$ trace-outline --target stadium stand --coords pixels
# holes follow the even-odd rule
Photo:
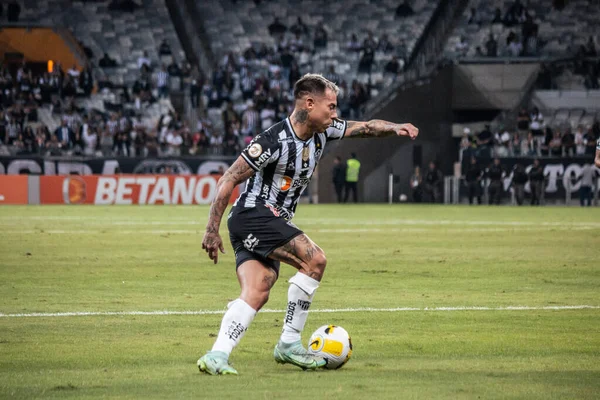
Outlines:
[[[38,105],[36,118],[20,117],[17,130],[8,134],[0,134],[5,153],[35,153],[105,155],[119,154],[130,155],[143,155],[157,153],[179,153],[166,141],[177,130],[180,136],[185,135],[183,142],[191,148],[191,134],[170,102],[169,89],[178,90],[183,89],[183,79],[189,80],[193,69],[187,63],[164,1],[145,0],[132,9],[123,9],[119,3],[111,1],[77,2],[61,0],[26,1],[21,3],[21,13],[18,23],[33,26],[68,27],[88,57],[89,65],[84,71],[77,71],[69,66],[56,66],[55,71],[48,75],[32,76],[25,63],[13,77],[8,74],[8,69],[3,69],[3,84],[15,88],[3,114],[8,115],[21,108],[22,96],[22,75],[26,76],[27,82],[31,81]],[[55,139],[53,134],[65,121],[72,132],[64,144]],[[29,130],[40,131],[37,140],[33,140]],[[116,130],[111,121],[120,120]],[[93,137],[86,141],[88,129]],[[10,127],[11,119],[6,116],[6,122]],[[37,126],[37,115],[43,126]],[[83,77],[90,82],[82,84]],[[168,124],[157,127],[158,122]],[[45,84],[51,87],[44,91]]]

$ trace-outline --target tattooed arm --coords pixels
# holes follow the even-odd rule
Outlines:
[[[409,123],[403,124],[398,124],[382,120],[372,120],[368,121],[347,121],[347,127],[344,136],[346,138],[364,138],[371,137],[402,136],[408,136],[412,139],[415,139],[418,135],[419,131],[416,127]]]
[[[209,257],[216,264],[218,261],[218,251],[224,252],[222,240],[219,234],[219,229],[220,223],[234,188],[239,184],[251,177],[255,172],[245,160],[240,156],[218,181],[217,188],[217,193],[210,207],[209,218],[202,244],[202,248],[207,252]]]

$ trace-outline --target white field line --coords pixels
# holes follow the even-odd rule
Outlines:
[[[362,226],[367,225],[431,225],[435,226],[446,225],[491,226],[551,226],[555,227],[572,226],[582,226],[600,228],[600,222],[586,221],[544,222],[518,221],[471,220],[436,220],[414,219],[377,219],[369,221],[356,220],[349,217],[346,219],[342,218],[338,219],[330,218],[308,219],[298,218],[293,221],[300,225],[358,225]],[[168,217],[168,221],[161,220],[151,221],[153,220],[130,218],[132,219],[117,219],[102,217],[64,216],[0,216],[0,223],[18,222],[19,225],[26,221],[78,221],[86,224],[111,225],[125,226],[130,225],[134,226],[141,225],[205,225],[205,220],[194,220],[191,218],[182,218]]]
[[[517,306],[495,307],[474,306],[470,307],[426,307],[422,308],[416,307],[376,308],[352,308],[330,309],[320,309],[310,310],[310,313],[349,313],[372,312],[433,312],[474,311],[539,311],[544,310],[553,311],[570,310],[593,309],[600,309],[600,306],[584,305],[575,305],[567,306]],[[68,312],[46,313],[18,313],[10,314],[0,313],[0,318],[54,317],[100,316],[156,316],[179,315],[221,315],[225,313],[225,310],[172,311],[166,310],[161,310],[157,311],[126,311],[104,312]],[[260,313],[283,313],[287,310],[269,309],[262,309]]]
[[[113,228],[98,228],[94,230],[83,230],[79,229],[67,230],[50,230],[42,229],[34,230],[30,229],[20,230],[0,230],[0,234],[9,234],[13,235],[24,234],[108,234],[112,235],[119,234],[157,234],[161,235],[168,234],[194,234],[203,232],[203,228],[185,230],[179,229],[150,229],[124,230]],[[438,228],[438,233],[455,233],[502,232],[533,231],[592,230],[596,228],[582,226],[578,227],[568,226],[562,227],[519,227],[479,228]],[[433,228],[418,228],[351,228],[329,229],[312,229],[306,230],[307,234],[314,233],[376,233],[380,232],[391,233],[408,233],[431,232]]]

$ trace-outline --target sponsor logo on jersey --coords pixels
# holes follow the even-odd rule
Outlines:
[[[283,191],[287,191],[291,189],[297,188],[301,186],[307,185],[310,181],[310,177],[298,178],[300,179],[293,180],[289,177],[288,176],[284,176],[281,180],[280,190]]]
[[[259,167],[264,163],[270,158],[272,154],[271,149],[267,149],[264,153],[261,154],[255,162],[255,164]]]
[[[292,178],[291,178],[287,176],[283,176],[281,180],[280,190],[283,191],[288,191],[291,187],[293,181]]]
[[[255,143],[251,145],[248,150],[248,154],[253,158],[255,158],[259,157],[262,153],[262,147],[259,143]]]

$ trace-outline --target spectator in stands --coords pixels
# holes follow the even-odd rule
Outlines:
[[[491,24],[500,24],[503,22],[502,19],[502,13],[500,8],[496,8],[494,11],[494,16],[491,22]]]
[[[466,36],[462,35],[460,38],[459,42],[455,45],[455,50],[459,57],[463,57],[466,56],[469,50],[469,44],[467,40]]]
[[[393,45],[390,41],[387,33],[384,33],[380,38],[377,43],[377,47],[376,50],[382,52],[386,54],[390,53],[394,50],[394,46]]]
[[[392,75],[395,77],[399,74],[401,67],[400,69],[400,64],[398,60],[397,56],[393,56],[391,60],[387,62],[384,68],[384,72]]]
[[[523,55],[528,56],[533,56],[537,55],[537,44],[538,26],[533,20],[530,14],[527,13],[525,21],[522,26],[522,41]]]
[[[316,27],[314,35],[313,42],[313,43],[315,50],[320,49],[326,48],[327,47],[328,37],[327,31],[325,30],[321,24],[320,24]]]
[[[419,166],[415,166],[413,173],[410,178],[410,182],[411,192],[412,201],[416,203],[421,203],[423,199],[422,177]]]
[[[54,134],[57,138],[59,143],[59,148],[67,149],[71,148],[72,142],[74,135],[72,129],[67,126],[67,120],[63,119],[61,125],[55,130]]]
[[[471,7],[469,13],[468,24],[471,25],[471,24],[480,26],[479,25],[481,24],[481,19],[475,7]]]
[[[594,38],[593,36],[589,36],[589,38],[585,46],[584,55],[587,57],[596,57],[597,55],[595,43]]]
[[[356,119],[360,119],[362,115],[362,106],[366,103],[367,99],[367,95],[366,91],[362,85],[358,81],[354,80],[352,84],[351,92],[349,96],[349,100],[350,118]]]
[[[507,39],[507,46],[506,53],[507,51],[507,56],[512,57],[518,57],[522,55],[523,47],[517,36],[514,32],[511,31]]]
[[[84,155],[90,156],[95,154],[98,143],[98,138],[97,131],[95,127],[90,127],[86,116],[80,130],[83,143],[83,151]]]
[[[495,133],[494,138],[494,153],[496,157],[507,157],[509,154],[509,149],[511,138],[509,131],[504,131],[501,135],[500,132]]]
[[[94,82],[91,68],[88,64],[82,71],[79,77],[79,86],[84,92],[85,96],[90,96],[91,93],[94,86]]]
[[[142,56],[139,57],[137,61],[137,63],[138,69],[142,70],[142,67],[145,65],[149,70],[151,67],[151,62],[148,55],[147,51],[144,51]]]
[[[574,153],[575,149],[575,136],[572,132],[570,128],[568,128],[562,136],[561,138],[562,152],[561,154],[563,157],[566,156],[572,157]]]
[[[477,162],[477,159],[473,156],[471,156],[470,161],[465,174],[465,179],[467,186],[469,204],[473,204],[475,197],[477,200],[477,204],[482,204],[481,193],[481,184],[482,172]]]
[[[544,168],[540,164],[539,159],[536,158],[532,167],[529,172],[529,178],[532,197],[531,200],[531,205],[539,205],[543,204],[544,199],[545,185]]]
[[[600,89],[600,86],[598,80],[598,74],[596,71],[594,64],[590,63],[587,66],[587,72],[584,79],[584,85],[587,90],[595,90]]]
[[[99,61],[99,66],[103,68],[117,67],[117,63],[115,59],[113,59],[105,52],[103,56]]]
[[[167,155],[177,156],[181,155],[181,147],[183,143],[183,139],[179,130],[171,129],[168,133],[166,137],[167,149]]]
[[[287,31],[287,27],[282,23],[280,21],[278,17],[275,17],[274,20],[268,27],[269,34],[272,36],[282,38],[286,31]]]
[[[503,194],[503,188],[502,179],[504,175],[504,167],[500,164],[500,159],[496,157],[493,161],[493,164],[488,168],[487,175],[490,181],[488,188],[489,198],[488,204],[499,205]]]
[[[75,64],[67,71],[67,73],[71,78],[76,79],[80,76],[80,72]]]
[[[169,94],[169,89],[170,75],[164,63],[161,67],[160,71],[157,72],[156,77],[156,81],[158,92],[160,98],[168,98]]]
[[[357,34],[353,33],[350,38],[350,39],[347,43],[347,50],[351,52],[359,52],[362,50],[362,46],[358,40]]]
[[[396,53],[400,61],[401,59],[402,61],[403,68],[405,66],[408,61],[408,56],[409,56],[407,47],[406,42],[404,39],[400,39],[400,41],[397,46],[396,49]]]
[[[583,126],[579,125],[575,134],[575,152],[576,156],[584,156],[586,148],[585,147],[585,136]]]
[[[341,82],[341,77],[336,73],[334,65],[330,65],[328,69],[328,72],[323,76],[327,79],[334,83],[338,84],[338,86]]]
[[[358,70],[359,73],[365,73],[370,74],[374,60],[375,55],[374,48],[370,46],[367,46],[363,48],[361,56],[359,61]]]
[[[403,18],[411,16],[415,14],[415,13],[409,2],[409,0],[405,0],[397,7],[395,13],[396,17],[401,18]]]
[[[548,144],[549,154],[549,155],[557,157],[562,155],[562,140],[561,133],[558,129],[554,133],[552,138]]]
[[[301,17],[299,15],[295,24],[291,26],[290,31],[295,34],[304,35],[308,35],[309,31],[307,26],[303,22]]]
[[[443,182],[443,176],[442,172],[438,169],[435,162],[431,161],[428,168],[426,175],[425,174],[423,193],[425,202],[434,203],[440,202],[441,198],[441,186]]]
[[[525,21],[525,17],[526,11],[525,7],[520,3],[520,0],[515,0],[509,7],[505,15],[504,20],[504,24],[509,27],[523,22]]]
[[[158,51],[159,55],[172,55],[170,46],[166,40],[167,39],[163,39],[160,44],[159,47]]]
[[[512,156],[518,156],[522,155],[522,141],[520,136],[518,132],[513,132],[510,143],[509,148],[509,154]]]
[[[486,50],[486,56],[491,57],[497,57],[498,53],[497,51],[498,49],[498,44],[494,37],[493,33],[491,31],[488,38],[488,39],[485,44]]]
[[[530,116],[526,108],[522,107],[518,113],[517,118],[517,126],[518,130],[524,132],[529,130],[530,126]]]
[[[521,206],[524,202],[525,192],[524,188],[528,180],[528,176],[523,165],[521,163],[517,163],[514,168],[512,181],[511,184],[513,188],[517,205]]]

